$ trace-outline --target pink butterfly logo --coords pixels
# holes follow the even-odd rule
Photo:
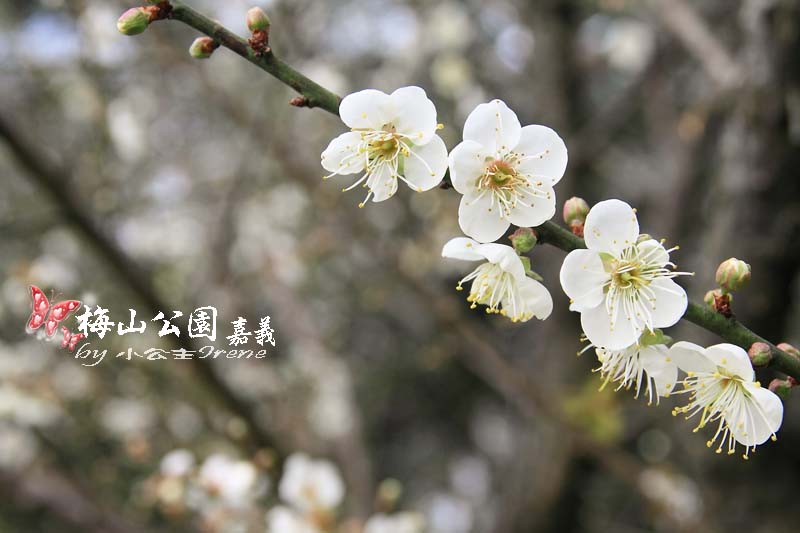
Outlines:
[[[32,313],[28,321],[26,330],[30,333],[38,329],[44,324],[45,326],[45,333],[48,337],[52,337],[60,323],[67,318],[69,314],[77,310],[82,305],[80,301],[74,300],[68,300],[57,303],[51,306],[49,301],[42,290],[32,284],[30,287],[32,300]]]
[[[63,326],[62,325],[61,330],[63,335],[63,339],[61,343],[61,348],[68,348],[70,352],[74,351],[76,344],[85,338],[85,335],[82,333],[71,333],[69,329]]]

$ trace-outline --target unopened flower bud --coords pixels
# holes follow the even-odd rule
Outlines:
[[[202,59],[210,57],[218,45],[212,38],[206,36],[202,37],[199,37],[194,40],[189,49],[189,53],[193,58]]]
[[[786,399],[788,396],[793,385],[791,381],[778,379],[776,378],[771,381],[768,388],[782,399]]]
[[[716,274],[716,280],[720,287],[725,291],[730,292],[738,290],[744,287],[750,281],[751,273],[750,265],[743,261],[734,258],[730,258],[719,265]]]
[[[512,242],[514,249],[521,254],[530,252],[536,244],[538,239],[534,231],[530,228],[518,228],[509,238]]]
[[[248,29],[252,32],[269,29],[270,24],[270,20],[266,13],[259,7],[254,7],[247,11],[246,22]]]
[[[800,358],[800,350],[791,345],[787,343],[781,343],[777,345],[777,348],[787,353],[796,357]]]
[[[762,342],[756,342],[751,345],[748,352],[751,362],[754,367],[760,367],[767,366],[770,362],[772,358],[772,351],[769,344]]]
[[[563,218],[565,223],[571,226],[583,225],[590,209],[589,205],[584,199],[577,197],[572,197],[565,202],[563,208]]]
[[[145,31],[150,22],[150,14],[143,8],[131,8],[124,12],[117,21],[117,27],[121,34],[132,36],[139,34]]]

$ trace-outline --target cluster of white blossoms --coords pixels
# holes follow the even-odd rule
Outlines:
[[[334,139],[322,155],[322,165],[333,175],[362,174],[346,191],[361,183],[368,191],[367,197],[379,203],[395,194],[399,179],[418,191],[433,189],[443,178],[448,167],[451,185],[461,196],[457,221],[465,237],[452,238],[442,249],[442,257],[480,263],[457,283],[457,291],[470,282],[467,299],[473,309],[481,304],[489,314],[499,314],[517,322],[549,317],[554,302],[525,255],[537,244],[534,229],[551,219],[557,210],[554,188],[566,171],[568,156],[566,145],[554,130],[540,125],[522,126],[515,113],[500,99],[478,105],[466,118],[462,141],[449,154],[438,135],[436,109],[421,88],[406,86],[389,95],[370,89],[344,97],[339,111],[343,121],[353,130]],[[590,209],[584,200],[574,197],[565,203],[564,216],[573,233],[584,237],[586,248],[573,250],[566,257],[560,271],[560,284],[570,300],[570,310],[580,313],[583,332],[599,359],[602,387],[614,382],[617,390],[634,388],[637,398],[643,390],[650,403],[670,395],[681,383],[690,403],[675,410],[700,416],[698,429],[710,422],[720,423],[709,447],[719,439],[731,454],[737,442],[745,446],[745,457],[757,445],[774,436],[782,419],[782,404],[775,394],[758,386],[746,351],[726,343],[705,349],[681,341],[670,348],[671,339],[660,331],[679,322],[689,305],[686,293],[673,279],[690,273],[677,271],[669,255],[679,247],[666,248],[663,242],[641,233],[635,209],[617,199],[602,201]],[[732,258],[724,270],[720,287],[730,304],[731,278],[749,280],[749,265]],[[512,224],[519,228],[512,237],[513,247],[495,242],[506,234]]]
[[[580,313],[584,333],[597,355],[604,387],[610,382],[617,383],[617,389],[634,387],[637,398],[643,387],[650,403],[671,395],[688,394],[689,404],[674,409],[673,414],[686,413],[688,418],[700,415],[696,431],[711,423],[718,423],[716,434],[708,442],[709,447],[719,440],[718,454],[725,448],[732,455],[737,442],[745,447],[744,458],[759,445],[775,435],[781,424],[783,411],[780,398],[754,381],[754,371],[746,350],[730,344],[721,344],[704,349],[688,342],[678,342],[669,347],[670,339],[658,329],[675,325],[685,313],[688,303],[686,292],[672,279],[686,273],[676,271],[669,254],[678,247],[668,249],[648,235],[640,234],[636,211],[620,200],[607,200],[597,204],[586,214],[583,232],[587,249],[569,252],[560,271],[561,286],[570,298],[570,309]],[[679,370],[685,371],[685,377],[679,380]],[[683,388],[675,392],[679,383]]]
[[[358,522],[359,528],[346,530],[363,533],[423,533],[425,525],[424,517],[414,512],[378,512],[364,521],[343,520],[338,511],[345,498],[346,489],[338,469],[332,462],[322,459],[314,459],[303,453],[295,453],[289,456],[283,466],[283,474],[277,488],[278,503],[264,513],[270,485],[266,471],[255,462],[231,457],[221,453],[211,454],[198,466],[192,451],[176,448],[161,459],[159,473],[146,482],[154,499],[169,516],[178,516],[188,509],[198,513],[204,531],[264,531],[268,533],[328,533],[332,531],[343,531],[343,524],[353,527]]]
[[[567,163],[567,150],[563,141],[552,129],[537,125],[522,126],[516,115],[504,102],[497,100],[478,105],[466,119],[462,141],[448,155],[446,146],[436,132],[439,127],[435,106],[420,87],[404,87],[389,95],[376,90],[364,90],[344,97],[339,108],[341,119],[352,131],[335,138],[321,155],[322,166],[331,173],[324,177],[354,174],[360,175],[345,191],[362,184],[368,191],[365,201],[381,202],[395,194],[399,179],[418,192],[432,189],[442,181],[448,168],[452,185],[462,196],[458,216],[460,228],[469,238],[456,238],[447,243],[442,252],[443,256],[471,261],[486,261],[460,282],[473,281],[468,301],[486,306],[489,313],[499,313],[515,321],[526,321],[533,317],[545,320],[552,310],[552,300],[548,292],[513,248],[501,244],[485,245],[501,238],[512,224],[521,227],[537,227],[555,214],[556,201],[553,187],[563,176]]]

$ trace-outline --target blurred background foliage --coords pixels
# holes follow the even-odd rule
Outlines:
[[[229,531],[181,506],[160,506],[155,480],[161,458],[173,448],[190,448],[199,458],[220,451],[252,461],[274,477],[281,459],[296,449],[331,458],[341,469],[349,490],[342,515],[362,520],[372,509],[379,480],[396,477],[404,487],[401,507],[424,512],[431,533],[563,531],[796,531],[800,427],[797,398],[789,398],[780,437],[747,461],[714,454],[689,422],[669,416],[674,399],[652,407],[625,392],[599,391],[593,353],[577,357],[579,324],[557,282],[563,252],[543,246],[532,257],[556,301],[552,318],[518,325],[470,309],[454,289],[465,265],[440,260],[440,248],[457,230],[457,195],[441,191],[413,195],[404,189],[390,201],[357,209],[360,193],[342,194],[340,184],[320,181],[319,153],[344,125],[323,111],[291,108],[292,91],[225,49],[206,61],[190,60],[187,50],[196,32],[177,23],[158,22],[136,39],[117,34],[115,20],[131,3],[118,1],[44,0],[0,4],[0,246],[0,491],[0,531]],[[577,193],[591,203],[617,196],[638,207],[642,230],[682,246],[674,261],[697,276],[681,280],[696,301],[711,287],[717,263],[733,255],[753,264],[753,282],[734,302],[739,318],[771,341],[800,342],[797,277],[800,270],[800,85],[800,3],[793,0],[573,0],[444,0],[277,0],[261,3],[272,19],[272,46],[280,57],[339,95],[370,87],[387,91],[416,83],[435,101],[448,147],[457,144],[464,118],[479,102],[503,98],[525,123],[547,124],[561,133],[571,153],[567,174],[556,189],[560,202]],[[220,329],[235,318],[271,315],[278,345],[266,360],[218,360],[209,365],[172,361],[128,361],[112,357],[89,369],[52,344],[24,335],[29,283],[108,308],[120,320],[134,307],[142,316],[212,304],[221,310]],[[243,36],[247,1],[194,0],[192,5]],[[105,337],[109,353],[164,345],[151,325],[146,336]],[[689,324],[671,329],[673,338],[711,344],[719,340]],[[245,531],[264,531],[262,513]]]

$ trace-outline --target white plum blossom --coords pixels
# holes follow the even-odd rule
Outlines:
[[[279,505],[271,509],[267,514],[267,533],[322,533],[322,530],[304,516],[293,510],[284,506]]]
[[[436,132],[439,127],[435,107],[422,88],[412,86],[400,88],[389,94],[373,89],[363,90],[346,96],[340,104],[339,113],[343,121],[352,131],[340,135],[333,140],[321,155],[322,166],[331,173],[325,179],[338,175],[361,174],[354,182],[343,190],[348,191],[360,185],[368,189],[367,197],[358,205],[362,208],[371,197],[374,202],[382,202],[395,194],[400,179],[415,191],[430,190],[441,182],[447,168],[447,148]]]
[[[665,344],[661,343],[658,335],[654,336],[645,333],[639,341],[626,349],[613,351],[600,348],[595,350],[601,365],[597,370],[601,373],[603,381],[602,389],[610,382],[618,383],[616,390],[634,388],[637,399],[644,384],[649,404],[655,399],[658,404],[660,396],[668,396],[675,386],[678,376],[678,369],[677,365],[668,354],[668,348]]]
[[[675,265],[669,261],[669,253],[678,247],[667,250],[660,242],[639,233],[639,226],[635,211],[626,203],[619,200],[606,200],[595,205],[586,217],[584,235],[587,248],[570,252],[565,259],[560,272],[561,286],[571,300],[570,309],[581,313],[581,323],[586,336],[593,345],[608,351],[622,351],[637,342],[643,332],[671,326],[684,315],[688,302],[684,289],[675,283],[672,278],[686,273],[673,271]]]
[[[462,291],[462,284],[472,280],[470,292],[467,298],[473,309],[479,304],[487,306],[486,313],[499,313],[515,322],[528,320],[535,316],[544,321],[552,311],[553,303],[549,292],[542,284],[526,275],[525,267],[519,255],[509,246],[494,243],[482,244],[470,238],[459,237],[450,240],[443,248],[442,257],[471,261],[483,261],[479,266],[458,283],[457,289]]]
[[[306,514],[332,511],[342,502],[345,491],[343,482],[336,466],[331,462],[324,460],[314,460],[302,453],[295,453],[287,459],[283,475],[279,487],[279,494],[282,500],[301,512]]]
[[[176,449],[171,451],[163,457],[160,463],[160,471],[162,475],[169,477],[181,477],[188,476],[191,472],[195,465],[195,458],[191,451],[184,449]]]
[[[687,419],[701,415],[695,432],[709,424],[718,423],[715,434],[706,444],[710,448],[719,440],[716,452],[721,454],[724,448],[728,454],[734,454],[737,442],[745,447],[744,460],[759,445],[771,438],[775,440],[783,419],[783,405],[778,396],[755,381],[754,371],[746,350],[734,345],[725,343],[704,348],[690,342],[677,342],[669,350],[670,355],[687,375],[683,383],[685,389],[674,394],[686,393],[690,396],[688,405],[674,409],[673,414],[686,413]]]
[[[465,234],[481,242],[493,242],[502,236],[511,224],[523,227],[539,226],[555,214],[555,193],[553,187],[562,177],[567,166],[568,156],[565,144],[555,131],[542,125],[521,126],[516,114],[502,101],[494,100],[477,106],[466,119],[462,142],[453,149],[449,156],[450,177],[454,188],[463,195],[459,209],[459,224]]]
[[[363,533],[422,533],[424,526],[424,519],[419,513],[411,512],[400,512],[392,515],[380,514],[373,515],[366,523],[364,528]]]
[[[258,471],[252,463],[242,460],[236,460],[224,454],[213,454],[204,461],[198,473],[198,484],[209,493],[223,501],[228,505],[236,507],[245,505],[260,492]]]

